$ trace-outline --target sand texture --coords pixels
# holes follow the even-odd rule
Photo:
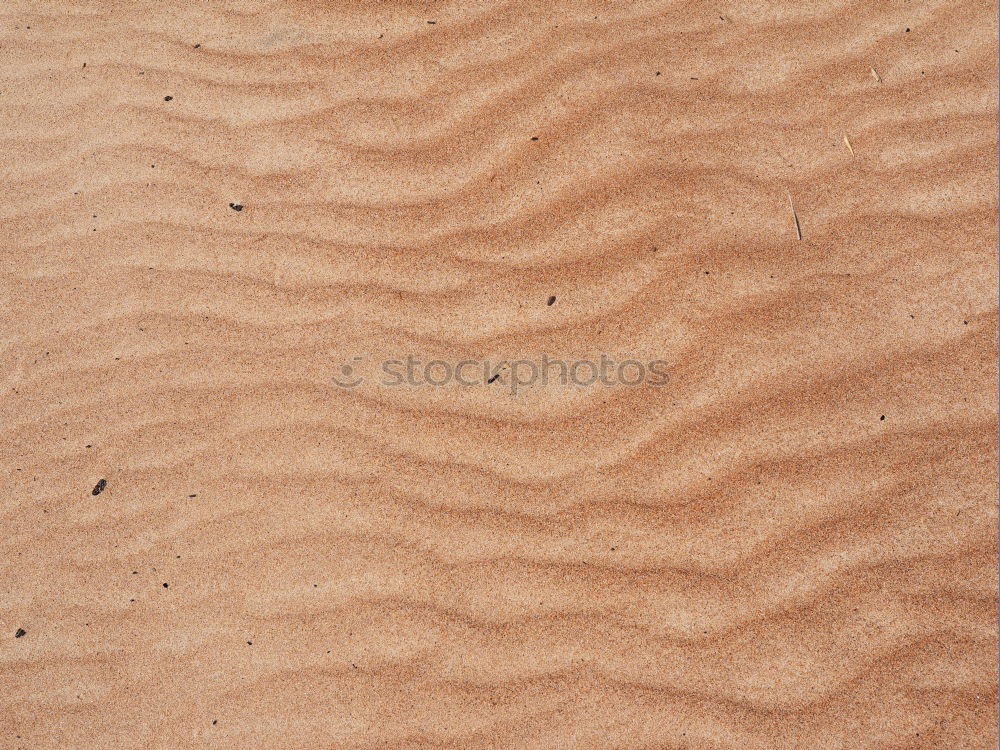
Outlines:
[[[3,347],[0,459],[0,748],[87,750],[480,748],[716,750],[996,748],[997,742],[997,20],[995,3],[966,0],[685,2],[681,0],[136,2],[9,0],[0,4],[0,337]],[[514,383],[511,362],[546,357],[665,363],[666,384]],[[406,359],[505,363],[494,383],[392,386],[380,379],[381,362]]]

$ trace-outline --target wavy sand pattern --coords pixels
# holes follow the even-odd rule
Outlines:
[[[986,2],[561,2],[11,2],[0,8],[0,222],[2,229],[3,473],[0,603],[0,748],[987,748],[996,746],[997,9]],[[506,360],[548,355],[667,361],[668,387],[489,386],[385,388],[366,369],[389,357]],[[345,362],[369,378],[353,390],[331,384]]]

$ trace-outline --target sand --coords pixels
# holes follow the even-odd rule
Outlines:
[[[989,2],[553,2],[12,2],[0,7],[0,308],[4,357],[0,582],[0,748],[352,748],[985,748],[997,746],[997,17]],[[513,361],[663,361],[666,383],[511,383]],[[490,362],[495,382],[387,385],[382,362]]]

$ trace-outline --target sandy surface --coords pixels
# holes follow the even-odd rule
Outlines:
[[[0,748],[179,748],[987,748],[996,746],[997,20],[989,2],[537,2],[13,2],[0,7],[0,312],[3,324],[0,577]],[[511,383],[391,387],[378,378],[385,359],[506,362],[541,357],[665,361],[667,385]]]

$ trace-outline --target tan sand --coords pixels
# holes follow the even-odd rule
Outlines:
[[[4,435],[0,599],[0,748],[44,749],[319,748],[987,748],[997,746],[997,365],[997,9],[987,2],[498,2],[122,2],[10,0],[0,8],[0,220]],[[566,358],[664,360],[667,386],[508,385],[389,387],[377,380],[384,358],[508,361],[545,355]],[[354,389],[332,383],[346,372],[366,379]]]

